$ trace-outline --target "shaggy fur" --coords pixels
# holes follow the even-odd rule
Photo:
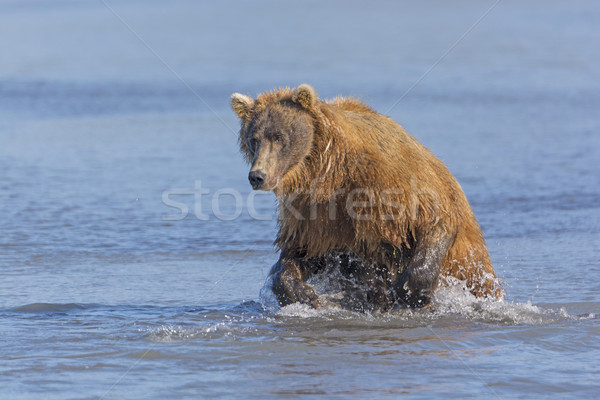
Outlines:
[[[273,189],[279,203],[279,230],[275,243],[283,254],[299,254],[304,259],[318,259],[336,252],[351,254],[374,264],[390,264],[390,259],[412,255],[420,248],[434,245],[443,237],[449,239],[435,284],[447,282],[450,276],[465,282],[475,296],[500,296],[501,294],[480,228],[460,186],[441,161],[390,118],[379,114],[357,100],[349,98],[339,98],[329,101],[321,101],[311,86],[304,84],[293,90],[285,88],[261,94],[256,100],[240,94],[232,95],[232,107],[241,119],[240,147],[248,162],[254,157],[245,139],[253,118],[269,109],[292,115],[299,113],[308,114],[313,125],[312,144],[303,158],[288,168]],[[389,268],[390,281],[402,274],[402,266]]]

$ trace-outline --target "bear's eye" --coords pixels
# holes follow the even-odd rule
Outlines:
[[[256,151],[258,144],[258,140],[255,138],[250,138],[249,141],[249,146],[251,151]]]
[[[275,137],[274,135],[273,142],[277,144],[281,144],[283,139],[281,135],[276,135]]]

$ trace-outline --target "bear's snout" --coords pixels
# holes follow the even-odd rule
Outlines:
[[[254,171],[250,171],[248,178],[251,185],[253,189],[257,190],[258,189],[262,186],[264,182],[266,177],[265,173],[259,170],[252,170]]]

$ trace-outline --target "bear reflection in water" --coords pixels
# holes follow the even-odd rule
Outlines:
[[[344,293],[343,304],[349,309],[386,311],[394,307],[421,307],[429,304],[435,289],[457,279],[463,281],[473,294],[480,297],[502,297],[480,228],[460,186],[444,164],[393,120],[374,111],[354,98],[339,98],[329,101],[320,100],[312,86],[304,84],[294,89],[279,89],[259,95],[256,99],[237,93],[232,95],[231,104],[241,121],[239,140],[241,152],[251,165],[248,179],[255,190],[272,190],[277,197],[279,212],[279,229],[275,244],[282,253],[270,273],[273,291],[282,306],[298,302],[319,307],[319,297],[309,279],[331,273],[333,265],[339,278],[330,282]]]

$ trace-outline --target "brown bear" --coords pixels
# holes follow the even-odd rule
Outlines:
[[[367,310],[388,310],[394,307],[421,307],[430,303],[433,291],[441,284],[447,284],[455,278],[464,282],[473,294],[480,297],[501,297],[501,291],[488,254],[481,230],[460,186],[442,162],[393,120],[376,112],[356,99],[339,97],[329,101],[320,100],[311,85],[303,84],[292,90],[285,88],[263,93],[256,99],[237,93],[231,96],[231,106],[241,120],[239,142],[242,154],[251,165],[249,180],[254,190],[272,190],[277,197],[279,230],[275,243],[281,252],[279,260],[271,269],[272,288],[281,306],[299,302],[319,307],[319,296],[307,281],[317,274],[330,272],[333,264],[342,277],[339,281],[346,294],[345,302],[349,307]]]

